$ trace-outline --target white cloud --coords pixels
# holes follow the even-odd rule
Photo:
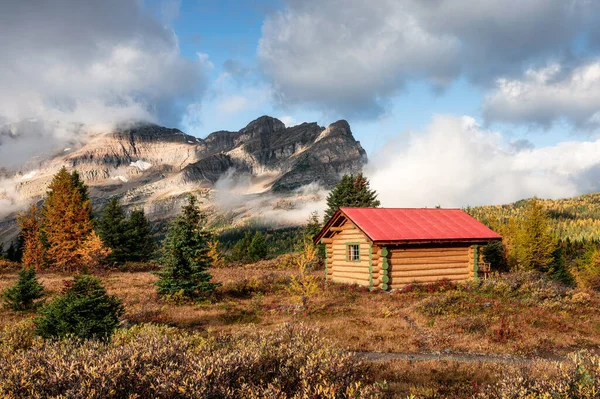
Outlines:
[[[215,105],[219,113],[224,114],[225,116],[237,113],[245,109],[248,105],[248,99],[241,95],[232,95],[222,99]]]
[[[597,44],[596,35],[600,30],[593,17],[600,9],[600,3],[586,0],[517,0],[508,2],[504,0],[371,0],[307,0],[289,2],[287,8],[270,14],[265,20],[257,53],[282,105],[305,104],[366,116],[382,112],[388,98],[401,88],[406,80],[425,79],[437,87],[444,87],[461,75],[484,84],[499,76],[519,74],[524,66],[548,58],[560,58],[572,53],[575,38],[589,34],[591,45]]]
[[[488,120],[515,123],[528,123],[548,126],[563,118],[579,128],[597,128],[600,124],[600,61],[597,60],[565,72],[557,63],[544,68],[528,70],[521,79],[498,79],[496,89],[486,97],[484,104],[484,115]]]
[[[279,117],[278,119],[284,123],[286,127],[290,127],[295,125],[296,121],[295,120],[292,116],[286,115]]]
[[[534,196],[549,198],[567,197],[600,189],[600,140],[584,142],[564,142],[553,146],[533,149],[529,146],[516,150],[514,145],[506,145],[501,134],[483,129],[471,117],[437,116],[425,131],[408,133],[399,136],[385,146],[383,150],[371,157],[366,173],[370,179],[372,187],[378,191],[383,206],[398,207],[416,207],[441,205],[447,207],[488,204],[500,204]]]
[[[138,0],[111,0],[95,2],[71,0],[60,0],[55,2],[4,2],[0,16],[2,31],[0,43],[0,123],[11,123],[33,117],[43,121],[59,122],[63,128],[72,124],[103,124],[134,120],[155,121],[173,125],[179,122],[181,115],[181,106],[201,94],[204,86],[205,70],[211,66],[208,59],[200,55],[196,61],[187,60],[180,55],[178,40],[173,31],[154,19]],[[55,138],[62,133],[50,130],[50,134],[42,134],[47,139]],[[64,129],[68,138],[73,136],[73,129]],[[25,134],[40,135],[36,130]]]

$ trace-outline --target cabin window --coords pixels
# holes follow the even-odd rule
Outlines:
[[[348,244],[347,247],[347,257],[349,261],[359,261],[360,259],[360,248],[359,244]]]

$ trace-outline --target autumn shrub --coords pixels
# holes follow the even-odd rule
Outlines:
[[[40,315],[35,321],[37,334],[46,338],[62,338],[72,336],[79,338],[108,338],[119,324],[119,318],[124,314],[124,308],[121,302],[116,296],[107,294],[99,279],[88,275],[78,275],[72,280],[66,282],[62,294],[40,310]]]
[[[128,261],[121,265],[116,269],[119,271],[134,273],[143,272],[156,271],[160,269],[160,265],[156,263],[152,262],[138,262]]]
[[[522,398],[535,399],[591,399],[600,397],[600,357],[586,352],[580,352],[570,356],[568,361],[559,363],[540,363],[532,369],[528,368],[522,368],[505,372],[502,380],[498,383],[489,387],[479,394],[478,398],[487,399],[518,399]]]
[[[569,287],[541,273],[535,272],[513,272],[508,274],[496,275],[486,280],[472,281],[462,287],[467,291],[473,293],[503,298],[510,298],[525,302],[539,303],[546,301],[561,301],[572,293]]]
[[[0,353],[2,353],[2,349],[13,351],[31,348],[36,342],[41,342],[41,338],[35,335],[35,325],[32,319],[25,319],[16,323],[5,326],[0,332]]]
[[[0,398],[48,398],[53,397],[76,398],[220,398],[382,398],[381,388],[369,380],[367,368],[352,355],[332,345],[319,331],[301,326],[285,326],[267,333],[254,329],[242,330],[234,334],[215,338],[204,338],[197,334],[171,328],[145,325],[117,332],[110,342],[68,340],[60,341],[46,341],[27,350],[16,350],[0,346],[0,357],[7,361],[0,362]]]
[[[217,296],[227,296],[239,298],[249,297],[255,294],[264,294],[273,293],[285,288],[290,283],[290,279],[288,276],[276,274],[277,273],[270,273],[262,274],[258,276],[254,276],[250,278],[244,278],[223,283],[221,287],[217,289]]]
[[[13,272],[18,269],[22,267],[22,265],[16,262],[11,261],[4,259],[0,259],[0,273],[6,273]]]

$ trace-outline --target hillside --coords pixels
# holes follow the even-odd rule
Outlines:
[[[539,200],[549,212],[551,219],[551,225],[554,231],[559,238],[573,241],[600,240],[600,193],[592,193],[575,197],[555,200]],[[505,221],[512,217],[519,218],[524,210],[527,200],[521,200],[510,204],[491,206],[483,206],[468,208],[469,213],[486,224],[495,219],[501,222]]]

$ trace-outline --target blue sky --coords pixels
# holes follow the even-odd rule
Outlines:
[[[422,130],[431,122],[432,115],[440,114],[465,115],[472,116],[491,130],[502,129],[508,140],[526,139],[537,146],[551,145],[566,139],[573,140],[584,140],[589,138],[589,132],[574,132],[570,126],[563,124],[544,126],[506,124],[483,120],[481,105],[486,93],[485,89],[463,77],[454,81],[442,90],[437,90],[425,78],[406,81],[401,88],[390,96],[384,113],[371,118],[365,118],[352,112],[345,113],[307,106],[287,106],[277,103],[267,95],[268,85],[261,76],[260,63],[257,59],[257,50],[265,17],[286,8],[286,3],[277,0],[261,1],[174,0],[170,1],[151,1],[148,5],[160,20],[170,26],[178,37],[181,54],[188,59],[196,59],[199,53],[205,55],[212,65],[208,72],[208,92],[203,94],[193,123],[179,122],[177,126],[190,133],[202,137],[215,130],[238,130],[251,120],[263,114],[279,117],[287,116],[292,122],[316,121],[325,126],[339,118],[347,119],[351,124],[354,133],[369,153],[374,153],[390,138],[401,132]],[[220,104],[240,94],[242,86],[254,97],[248,103],[235,105],[233,99],[231,112],[219,112],[215,110]],[[226,62],[232,62],[250,71],[245,82],[236,82],[223,78],[227,73]],[[582,37],[575,40],[578,51],[585,51]]]

